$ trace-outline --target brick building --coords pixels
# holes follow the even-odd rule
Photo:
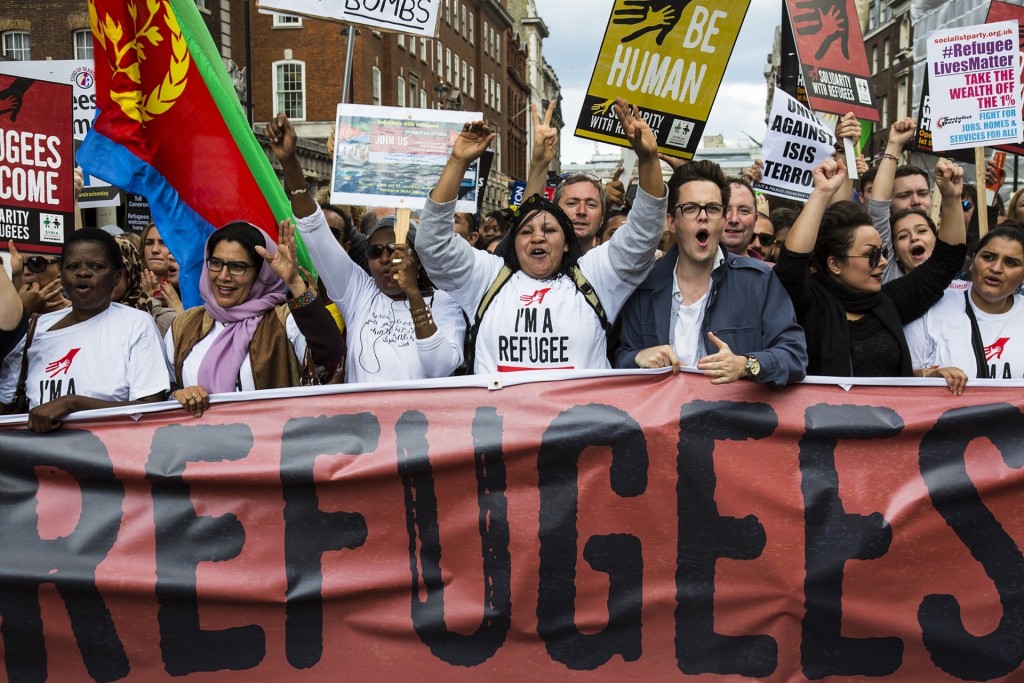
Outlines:
[[[525,44],[518,39],[516,19],[509,13],[507,0],[441,0],[437,39],[427,39],[360,28],[356,31],[349,103],[477,111],[497,129],[496,154],[485,198],[485,209],[507,205],[510,180],[526,178],[530,69]],[[275,113],[282,110],[292,118],[306,142],[300,150],[304,168],[315,186],[326,182],[330,170],[324,146],[342,93],[346,48],[346,25],[296,16],[260,14],[254,0],[195,0],[235,84],[243,106],[251,106],[256,134]],[[0,48],[5,59],[91,59],[92,44],[86,0],[0,0]],[[251,83],[251,97],[247,95],[246,75]]]

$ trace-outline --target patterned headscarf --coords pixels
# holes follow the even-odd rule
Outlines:
[[[117,302],[152,314],[153,300],[142,288],[142,275],[143,267],[141,255],[131,239],[123,235],[118,235],[114,238],[121,252],[124,265],[127,288],[124,294]]]

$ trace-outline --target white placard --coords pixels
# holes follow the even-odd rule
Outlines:
[[[428,37],[436,37],[440,0],[390,0],[385,2],[378,0],[258,0],[257,5],[260,11],[269,11],[332,20],[369,27],[383,31],[406,33]]]
[[[775,89],[768,128],[763,144],[762,153],[765,163],[761,181],[754,187],[765,193],[806,202],[813,188],[812,170],[834,152],[835,137],[831,127],[819,121],[812,111],[780,89]]]
[[[928,32],[927,38],[928,81],[932,119],[932,148],[936,151],[971,148],[1018,142],[1021,136],[1020,63],[1018,40],[1018,22],[1014,20]]]

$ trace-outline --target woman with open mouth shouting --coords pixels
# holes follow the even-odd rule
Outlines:
[[[157,325],[149,313],[111,302],[112,291],[126,275],[120,250],[113,236],[100,229],[86,228],[71,232],[64,245],[59,260],[60,280],[70,304],[68,308],[39,315],[20,344],[7,356],[0,378],[0,402],[10,404],[23,395],[27,397],[29,430],[48,433],[60,428],[64,417],[73,412],[141,403],[162,401],[169,386],[166,366]]]
[[[265,126],[265,133],[284,172],[285,186],[304,242],[329,295],[343,315],[348,332],[346,382],[359,382],[421,379],[451,376],[462,364],[465,321],[455,302],[443,291],[435,290],[418,263],[415,226],[410,227],[406,243],[396,244],[394,217],[384,217],[369,230],[367,251],[369,274],[353,261],[331,233],[323,212],[310,195],[295,150],[297,136],[291,123],[282,113]]]
[[[967,291],[947,289],[940,301],[923,316],[905,328],[908,345],[920,375],[930,376],[947,367],[962,368],[968,376],[986,379],[1024,379],[1024,296],[1016,292],[1024,281],[1024,232],[1015,227],[1000,226],[981,238],[970,260],[971,285]]]
[[[642,282],[654,264],[654,254],[661,237],[667,211],[667,191],[662,176],[655,137],[638,110],[619,98],[614,110],[638,158],[639,190],[627,222],[612,239],[584,254],[570,220],[557,205],[537,195],[530,196],[518,210],[518,217],[493,254],[472,248],[453,233],[453,224],[459,188],[468,169],[486,150],[495,134],[484,121],[466,123],[457,138],[447,163],[422,212],[418,251],[429,276],[455,298],[473,322],[466,351],[476,356],[468,367],[477,374],[536,369],[608,368],[606,329],[632,291]]]
[[[942,226],[931,257],[907,276],[883,284],[883,272],[889,260],[881,238],[870,217],[850,201],[827,205],[846,178],[846,168],[841,159],[826,159],[813,173],[815,188],[788,235],[774,270],[793,300],[798,322],[805,328],[809,359],[808,374],[847,377],[914,376],[914,366],[902,327],[923,315],[941,296],[960,268],[965,254],[966,229],[960,199],[962,191],[962,168],[943,158],[935,167],[935,180],[942,196]],[[964,374],[949,368],[939,371],[955,395],[963,391]],[[811,273],[812,261],[816,271]]]

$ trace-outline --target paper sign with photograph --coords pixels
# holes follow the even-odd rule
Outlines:
[[[928,78],[932,116],[932,148],[938,151],[978,147],[1018,142],[1021,130],[1020,73],[1018,21],[1013,20],[928,32],[927,39]]]
[[[436,37],[440,0],[403,0],[383,2],[375,0],[273,0],[258,0],[257,6],[260,11],[290,14],[337,21],[369,27],[375,30],[406,33],[432,38]]]
[[[414,209],[421,209],[429,192],[434,186],[452,150],[454,141],[465,123],[483,118],[482,113],[358,105],[338,105],[335,152],[331,189],[331,203]],[[474,163],[466,173],[459,191],[457,212],[476,212],[478,163]]]

